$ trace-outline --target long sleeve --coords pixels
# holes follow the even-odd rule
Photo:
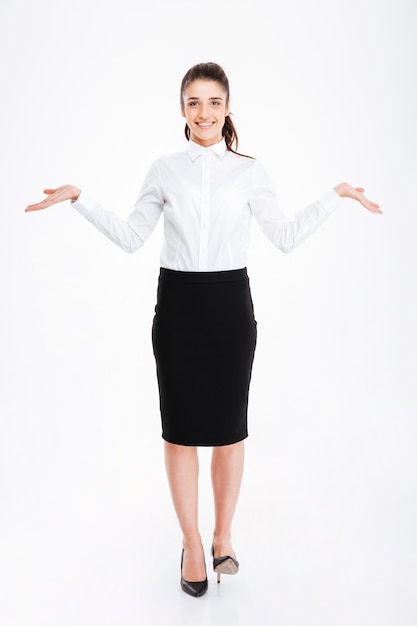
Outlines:
[[[139,249],[149,237],[156,226],[162,212],[164,202],[159,181],[159,171],[156,163],[154,163],[147,175],[132,212],[125,221],[113,212],[105,209],[86,193],[82,191],[78,199],[71,205],[102,233],[125,251],[131,253]]]
[[[272,182],[262,165],[256,160],[239,156],[227,150],[224,140],[207,148],[190,141],[186,150],[157,159],[150,168],[131,214],[125,220],[105,209],[83,191],[73,206],[79,212],[103,234],[127,252],[133,252],[141,247],[153,231],[163,212],[163,244],[160,255],[161,267],[181,271],[217,271],[242,268],[246,266],[252,216],[256,220],[263,232],[282,252],[289,252],[308,238],[339,205],[342,201],[334,190],[329,191],[324,197],[297,213],[293,219],[288,219],[279,206]]]
[[[262,165],[257,161],[253,174],[253,189],[250,200],[250,207],[253,215],[261,229],[277,248],[286,253],[290,252],[309,237],[341,203],[341,198],[333,189],[327,192],[321,199],[297,212],[292,220],[288,219],[279,206],[272,182]]]

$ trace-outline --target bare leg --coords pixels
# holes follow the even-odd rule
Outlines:
[[[213,449],[211,470],[215,509],[215,526],[213,539],[214,551],[216,557],[223,556],[234,556],[233,549],[231,543],[231,526],[237,503],[243,474],[244,460],[244,442],[242,441],[235,444],[215,447]]]
[[[206,576],[204,561],[204,554],[198,527],[198,483],[199,465],[196,447],[178,445],[165,442],[165,462],[173,503],[183,535],[184,559],[182,573],[184,579],[190,582],[196,582],[205,580]]]

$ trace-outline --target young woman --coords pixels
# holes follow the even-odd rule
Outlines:
[[[198,446],[213,446],[211,469],[215,514],[212,549],[213,563],[219,582],[221,573],[235,574],[239,567],[231,542],[231,527],[240,489],[244,462],[244,440],[247,436],[247,403],[256,339],[256,327],[246,265],[249,230],[252,215],[264,232],[281,251],[288,252],[301,243],[339,206],[342,197],[352,198],[374,213],[381,213],[379,207],[364,196],[364,190],[342,182],[319,200],[298,213],[292,221],[288,221],[278,206],[271,181],[259,161],[237,153],[237,135],[229,113],[229,83],[223,69],[215,63],[201,63],[191,68],[183,78],[180,95],[181,111],[186,120],[185,134],[189,144],[185,151],[156,160],[148,173],[133,211],[126,221],[105,210],[83,191],[71,185],[45,190],[46,199],[27,207],[27,212],[43,209],[66,200],[105,235],[128,252],[133,252],[145,243],[163,213],[164,219],[164,239],[152,337],[158,380],[166,466],[173,502],[183,534],[183,548],[181,560],[181,588],[195,597],[203,595],[208,587],[203,548],[198,528]]]

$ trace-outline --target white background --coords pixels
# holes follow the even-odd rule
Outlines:
[[[0,0],[1,153],[0,265],[1,269],[0,620],[4,626],[52,626],[182,624],[319,626],[415,626],[417,621],[416,298],[415,208],[417,80],[417,6],[414,0],[256,0],[156,0],[146,3],[132,0]],[[194,63],[209,60],[219,62],[230,76],[233,112],[242,150],[259,158],[273,177],[282,206],[289,216],[342,180],[365,186],[369,198],[380,203],[385,215],[376,217],[349,199],[319,230],[292,255],[282,255],[254,225],[248,264],[259,334],[250,403],[250,434],[244,483],[234,526],[234,544],[242,566],[238,577],[224,577],[219,587],[209,567],[210,590],[200,601],[184,595],[179,588],[180,537],[164,474],[155,370],[150,337],[162,234],[161,223],[145,247],[133,256],[125,255],[66,204],[35,214],[24,214],[24,207],[43,198],[42,188],[70,182],[82,188],[122,216],[128,215],[153,158],[184,148],[178,91],[183,74]],[[201,451],[201,530],[207,553],[213,528],[208,449]]]

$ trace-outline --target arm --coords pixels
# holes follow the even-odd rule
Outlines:
[[[262,166],[257,162],[255,168],[253,182],[253,190],[250,205],[254,217],[265,234],[281,251],[288,253],[308,238],[325,220],[331,214],[341,205],[341,198],[346,197],[357,200],[366,208],[374,213],[382,213],[377,204],[369,201],[363,194],[363,188],[354,188],[347,183],[342,183],[331,190],[319,200],[298,211],[292,220],[288,219],[279,206],[271,180]]]
[[[154,163],[146,178],[133,211],[126,220],[120,218],[114,212],[106,210],[86,193],[71,185],[65,185],[55,189],[44,189],[48,197],[39,203],[28,206],[25,211],[28,212],[45,209],[54,204],[65,201],[70,200],[76,210],[80,213],[103,234],[127,252],[133,252],[143,245],[154,229],[162,212],[163,204],[163,198],[160,190],[158,169]]]

